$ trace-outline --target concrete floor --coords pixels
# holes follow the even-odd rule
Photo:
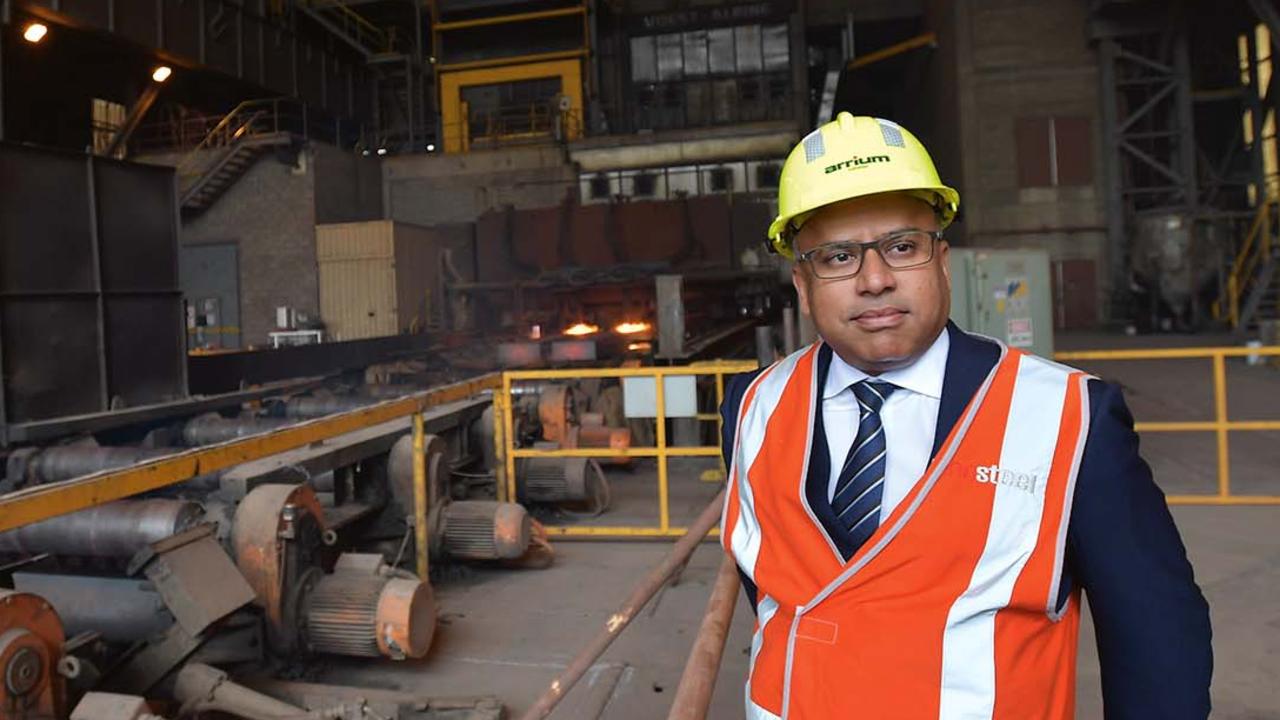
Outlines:
[[[442,616],[433,653],[423,662],[398,664],[340,661],[325,669],[324,681],[395,687],[442,695],[496,694],[517,718],[629,593],[633,583],[665,554],[668,544],[558,542],[556,563],[551,569],[518,571],[477,568],[456,571],[436,585]],[[1215,640],[1214,717],[1226,720],[1260,720],[1280,716],[1280,507],[1226,507],[1178,506],[1173,510],[1212,611]],[[665,717],[722,555],[716,544],[700,546],[678,584],[665,588],[574,690],[553,717],[635,720]],[[1085,368],[1122,385],[1139,420],[1210,419],[1212,411],[1207,361],[1096,363]],[[1216,486],[1215,442],[1211,433],[1145,434],[1142,448],[1167,493],[1212,493]],[[1231,483],[1237,492],[1280,494],[1280,445],[1271,433],[1239,433],[1231,436]],[[1280,418],[1280,370],[1232,363],[1228,372],[1232,419]],[[573,521],[607,524],[656,523],[656,485],[652,466],[609,471],[615,507],[601,518]],[[741,718],[741,685],[745,674],[752,615],[741,601],[730,634],[710,718]],[[715,485],[698,481],[700,464],[674,464],[671,483],[672,525],[689,521],[716,491]],[[1077,717],[1102,718],[1098,665],[1089,622],[1082,628]],[[1058,343],[1060,348],[1205,344],[1205,339],[1068,337]]]

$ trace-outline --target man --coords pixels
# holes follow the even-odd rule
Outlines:
[[[1101,662],[1107,718],[1205,718],[1212,663],[1208,612],[1171,516],[1139,452],[1130,414],[1118,389],[1073,370],[964,332],[948,321],[950,285],[944,230],[958,210],[959,194],[941,183],[927,152],[908,131],[888,121],[843,114],[806,137],[788,158],[781,175],[779,215],[769,230],[773,248],[795,261],[793,278],[802,311],[811,317],[822,340],[759,372],[731,380],[723,409],[729,484],[722,535],[758,616],[745,699],[748,718],[1051,718],[1073,717],[1081,589],[1088,595]]]

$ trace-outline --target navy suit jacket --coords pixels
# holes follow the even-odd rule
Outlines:
[[[1150,469],[1140,455],[1132,417],[1117,387],[1093,379],[1089,383],[1090,427],[1079,469],[1068,533],[1062,600],[1075,586],[1084,588],[1096,631],[1107,720],[1134,718],[1171,720],[1207,717],[1210,709],[1209,689],[1212,670],[1211,631],[1207,604],[1198,588],[1183,545],[1161,490],[1154,483]],[[949,324],[950,344],[933,448],[936,452],[999,357],[999,347]],[[844,552],[826,496],[828,453],[818,411],[807,492],[813,510]],[[758,371],[732,377],[726,385],[722,444],[726,465],[730,462],[738,412],[744,392]],[[832,352],[828,345],[819,355],[818,389],[823,387]],[[743,584],[754,608],[757,590],[744,574]]]

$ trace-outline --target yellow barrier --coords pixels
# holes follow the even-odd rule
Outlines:
[[[515,466],[517,458],[550,457],[585,457],[590,458],[657,457],[659,516],[659,526],[546,526],[549,535],[569,538],[620,539],[675,537],[685,535],[687,528],[671,526],[669,512],[669,483],[667,461],[670,457],[720,457],[720,446],[672,447],[667,446],[665,382],[660,379],[670,376],[714,375],[717,409],[723,400],[725,375],[751,371],[757,367],[756,361],[713,361],[676,367],[610,368],[508,371],[503,373],[501,393],[495,393],[494,406],[496,452],[502,471],[499,475],[499,498],[514,501],[517,496]],[[647,377],[655,379],[655,446],[623,449],[601,448],[580,448],[549,450],[518,448],[514,446],[514,422],[511,401],[513,383],[531,380],[569,380],[587,378]],[[703,413],[695,416],[700,421],[721,421],[718,414]]]
[[[1225,362],[1226,357],[1261,356],[1280,356],[1280,346],[1259,348],[1211,347],[1138,350],[1104,350],[1055,353],[1055,359],[1063,362],[1092,360],[1109,361],[1208,358],[1212,360],[1214,409],[1214,421],[1156,422],[1135,422],[1135,430],[1142,432],[1215,432],[1217,441],[1217,476],[1218,492],[1214,495],[1170,495],[1167,502],[1176,505],[1280,505],[1280,495],[1233,495],[1230,486],[1228,432],[1233,431],[1257,431],[1280,430],[1280,421],[1230,421],[1228,417]]]

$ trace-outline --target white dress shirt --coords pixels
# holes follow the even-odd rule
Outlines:
[[[880,522],[884,521],[920,478],[928,465],[933,445],[949,349],[949,332],[944,328],[930,348],[914,363],[906,367],[882,373],[876,380],[892,383],[898,387],[886,400],[880,412],[886,440],[886,471],[882,491]],[[859,407],[850,386],[871,376],[845,362],[834,352],[823,392],[822,412],[830,461],[829,500],[834,496],[841,468],[855,438],[860,420]]]

